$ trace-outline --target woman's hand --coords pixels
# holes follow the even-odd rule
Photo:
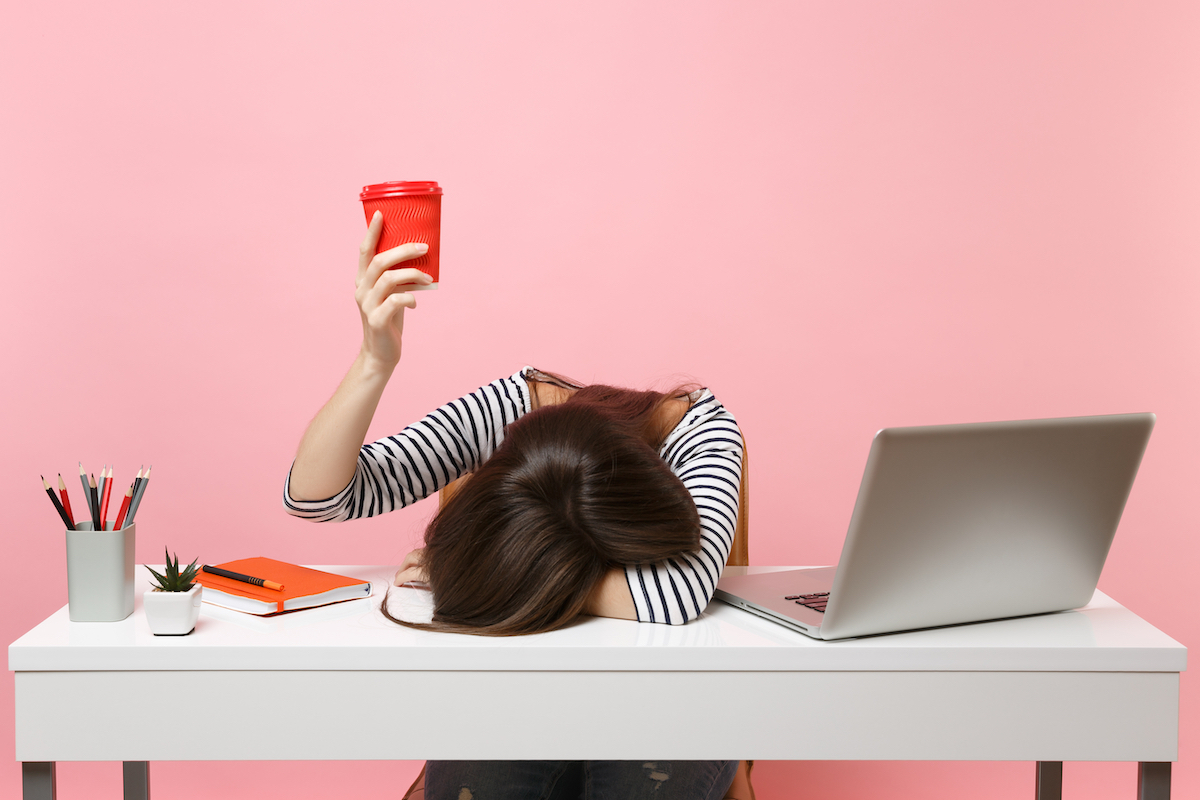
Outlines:
[[[417,548],[406,555],[393,581],[394,585],[398,586],[410,581],[427,582],[428,576],[425,566],[425,548]]]
[[[383,225],[382,214],[376,213],[369,224],[367,236],[362,242],[356,284],[356,297],[363,323],[363,343],[359,353],[331,399],[322,407],[305,432],[290,474],[289,491],[292,500],[315,501],[332,497],[348,485],[355,475],[358,456],[379,401],[399,360],[404,308],[415,308],[415,300],[409,290],[433,283],[427,274],[413,268],[387,269],[406,260],[421,256],[428,247],[409,242],[380,254],[375,253]]]
[[[400,360],[404,308],[415,308],[417,302],[410,290],[432,284],[432,279],[428,274],[413,268],[389,269],[402,262],[421,257],[428,251],[428,245],[421,243],[406,243],[378,254],[375,252],[383,225],[383,216],[377,211],[368,226],[368,231],[361,245],[355,295],[362,319],[363,333],[362,355],[375,366],[391,370]]]

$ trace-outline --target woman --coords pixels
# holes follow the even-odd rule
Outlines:
[[[416,307],[411,290],[431,282],[423,272],[397,266],[426,252],[425,245],[407,244],[375,254],[383,219],[376,213],[360,250],[356,295],[363,324],[363,345],[348,374],[306,430],[284,491],[288,512],[317,521],[336,521],[378,514],[416,502],[468,472],[473,475],[429,525],[425,545],[407,556],[394,581],[427,580],[433,594],[434,614],[431,623],[395,622],[435,630],[492,635],[513,635],[557,629],[585,614],[680,625],[701,614],[708,602],[732,545],[743,445],[734,419],[708,391],[657,393],[578,385],[528,367],[447,404],[395,435],[364,446],[363,442],[380,397],[401,356],[404,309]],[[480,787],[506,788],[512,797],[608,796],[601,787],[645,788],[659,797],[722,797],[737,762],[607,762],[519,762],[519,776],[513,764],[431,762],[427,774],[428,798],[456,797],[469,778],[476,800],[502,795]]]

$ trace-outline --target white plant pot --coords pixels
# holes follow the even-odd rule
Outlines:
[[[159,589],[148,590],[143,594],[143,605],[148,623],[153,635],[187,635],[194,629],[200,612],[203,585],[195,582],[188,592],[166,592]]]

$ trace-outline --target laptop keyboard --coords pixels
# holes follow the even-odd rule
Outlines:
[[[787,596],[783,599],[795,601],[798,604],[813,610],[824,613],[830,592],[819,592],[816,593]]]

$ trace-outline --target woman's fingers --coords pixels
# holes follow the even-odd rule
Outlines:
[[[376,211],[368,225],[367,233],[360,246],[359,260],[357,276],[357,281],[361,281],[367,270],[368,266],[375,255],[382,228],[383,218],[381,212]]]
[[[416,308],[416,298],[409,292],[400,292],[387,297],[370,311],[366,313],[366,322],[369,327],[376,330],[381,330],[390,325],[394,326],[398,331],[402,329],[402,318],[398,320],[397,315],[401,313],[404,308]]]
[[[360,255],[355,285],[355,298],[363,321],[363,355],[381,364],[394,366],[400,358],[404,308],[415,308],[416,302],[411,291],[431,285],[433,279],[426,273],[410,267],[398,267],[402,262],[420,257],[429,250],[427,244],[410,242],[380,253],[376,252],[381,234],[383,223],[382,215],[377,212],[370,220],[367,234],[360,247]]]
[[[388,270],[404,261],[419,258],[426,254],[428,250],[428,245],[421,243],[406,243],[377,254],[370,258],[359,279],[360,284],[365,282],[368,286],[372,285]],[[364,253],[360,250],[360,263]]]
[[[360,304],[364,314],[371,316],[376,309],[385,305],[390,297],[397,297],[402,293],[406,294],[415,289],[429,285],[432,281],[431,277],[420,270],[406,268],[388,271],[377,279],[374,284],[364,290],[360,289]],[[415,307],[415,300],[409,295],[407,299],[400,301],[404,307]]]
[[[413,582],[427,583],[427,576],[423,568],[409,568],[409,569],[398,572],[394,581],[394,585],[400,586],[406,583]]]
[[[360,296],[360,303],[366,324],[376,330],[383,330],[385,326],[393,325],[400,329],[401,321],[400,315],[404,308],[416,308],[416,299],[411,290],[427,285],[431,278],[418,270],[393,270],[382,275],[376,284]]]
[[[410,287],[414,289],[429,286],[432,282],[432,278],[426,273],[414,268],[397,268],[385,272],[375,280],[371,291],[380,291],[384,294],[389,294],[395,291]]]
[[[406,582],[413,581],[427,582],[428,578],[424,565],[424,558],[425,552],[423,548],[418,548],[407,554],[394,579],[394,585],[400,585]]]
[[[403,244],[380,253],[377,250],[383,226],[383,217],[380,211],[376,211],[369,223],[367,232],[360,245],[356,285],[361,284],[365,277],[371,285],[382,272],[403,261],[421,257],[428,251],[428,244],[413,242]]]

